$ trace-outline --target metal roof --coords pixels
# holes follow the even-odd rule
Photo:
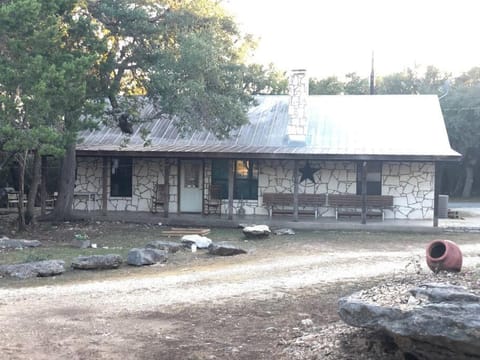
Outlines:
[[[431,159],[446,160],[458,158],[459,154],[451,149],[437,95],[329,95],[327,96],[309,96],[307,104],[308,125],[305,144],[289,144],[287,140],[288,108],[289,96],[261,96],[257,98],[257,105],[248,112],[249,123],[232,133],[230,139],[220,140],[206,132],[195,132],[183,137],[176,130],[173,118],[161,117],[142,126],[150,131],[151,145],[145,147],[140,135],[140,127],[136,128],[127,145],[121,146],[124,137],[119,129],[104,127],[96,131],[88,131],[80,134],[81,141],[77,146],[78,155],[125,153],[141,156],[150,156],[162,154],[166,156],[235,156],[240,154],[258,157],[292,158],[301,157],[356,159],[365,158]],[[154,107],[147,105],[141,112],[141,116],[151,116]]]

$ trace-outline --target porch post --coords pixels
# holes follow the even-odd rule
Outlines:
[[[362,164],[362,171],[361,175],[362,181],[362,187],[361,191],[362,199],[362,205],[361,222],[362,224],[366,224],[367,220],[367,161],[363,161]]]
[[[294,183],[293,204],[293,215],[294,221],[298,221],[298,193],[299,189],[298,174],[299,169],[298,168],[298,160],[294,159],[294,166],[293,177]]]
[[[47,157],[42,155],[41,160],[41,178],[40,191],[41,215],[45,215],[46,211],[46,205],[47,191],[46,186],[48,166]]]
[[[438,221],[439,217],[438,216],[439,194],[441,190],[441,177],[442,171],[441,166],[439,162],[435,162],[434,164],[435,168],[434,183],[434,212],[433,223],[433,227],[438,227]]]
[[[108,201],[108,172],[109,168],[110,158],[105,156],[104,158],[103,156],[102,177],[102,215],[105,216],[107,215]]]
[[[229,168],[228,177],[228,220],[232,220],[233,218],[233,203],[234,183],[234,161],[229,159],[228,164],[228,170]]]
[[[165,187],[164,212],[164,216],[166,219],[169,215],[169,189],[170,169],[170,162],[165,159],[164,160],[164,179]]]

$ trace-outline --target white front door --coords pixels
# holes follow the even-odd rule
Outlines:
[[[202,160],[181,160],[180,175],[180,212],[202,212],[203,176],[203,165]]]

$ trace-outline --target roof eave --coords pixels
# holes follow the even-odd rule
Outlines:
[[[366,154],[319,154],[297,153],[268,153],[246,152],[181,152],[131,151],[127,150],[123,151],[107,150],[77,150],[77,156],[89,156],[93,157],[97,156],[102,157],[108,156],[115,157],[123,156],[138,157],[150,157],[187,158],[235,159],[233,158],[264,159],[301,160],[320,160],[353,161],[432,161],[438,162],[441,161],[461,161],[462,155],[416,155],[412,154],[398,155]]]

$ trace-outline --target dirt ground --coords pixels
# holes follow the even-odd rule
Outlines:
[[[423,262],[424,245],[428,235],[419,240],[412,234],[411,240],[399,241],[385,236],[381,244],[368,242],[368,234],[359,234],[358,242],[350,235],[346,241],[339,232],[337,241],[323,241],[320,233],[317,241],[286,242],[279,239],[244,243],[249,253],[235,257],[214,258],[199,252],[194,254],[186,251],[167,264],[141,268],[122,269],[121,276],[102,277],[100,272],[89,280],[62,282],[39,282],[39,286],[5,285],[0,278],[0,351],[2,359],[184,359],[192,360],[209,359],[354,359],[369,358],[357,351],[369,348],[357,331],[353,336],[356,345],[347,346],[344,352],[335,352],[329,357],[324,348],[333,345],[339,348],[345,340],[345,327],[337,315],[337,302],[340,297],[384,281],[401,281],[427,269]],[[468,234],[456,239],[462,246],[466,271],[477,271],[480,265],[480,235]],[[306,342],[292,350],[292,344],[307,335],[325,343],[319,351],[311,351]],[[56,241],[60,231],[35,234],[37,239]],[[132,231],[132,228],[119,229],[119,225],[114,223],[115,231]],[[335,329],[341,329],[343,336],[337,336]],[[109,232],[103,224],[102,232]]]

